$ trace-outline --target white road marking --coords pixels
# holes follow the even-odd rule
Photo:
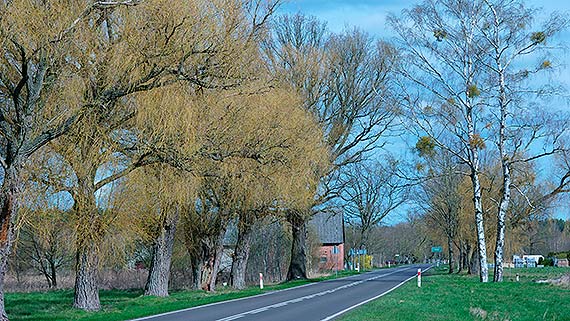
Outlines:
[[[325,282],[332,281],[327,279],[326,281],[310,283],[298,286],[296,286],[280,290],[276,290],[263,293],[256,295],[243,297],[230,300],[221,301],[197,306],[184,309],[177,310],[140,318],[129,320],[132,321],[140,321],[147,320],[155,318],[174,314],[194,310],[204,308],[221,304],[227,303],[249,299],[259,297],[265,296],[282,292],[301,288],[310,286]],[[350,276],[349,279],[354,276]]]
[[[369,302],[379,298],[391,292],[399,287],[408,281],[416,277],[416,275],[414,275],[409,278],[403,281],[394,287],[387,291],[381,294],[374,297],[361,302],[336,313],[326,318],[321,320],[322,321],[329,321],[355,308],[365,304]],[[427,269],[422,271],[422,273],[429,270],[432,267],[428,267]]]
[[[339,279],[334,279],[302,285],[281,290],[272,291],[252,296],[217,302],[193,307],[174,311],[167,312],[155,315],[134,319],[130,321],[141,321],[174,314],[194,310],[217,305],[259,297],[265,296],[281,292],[315,285],[338,280],[356,278],[363,275],[357,275]],[[388,291],[383,294],[366,301],[360,304],[353,306],[338,313],[328,318],[332,318],[352,309],[390,292],[410,279],[407,280],[398,285],[394,288]],[[282,302],[269,306],[272,308],[284,307],[292,301],[301,302],[297,299]],[[373,279],[389,275],[406,270],[407,269],[399,269],[391,273],[372,278]],[[228,319],[220,319],[228,321],[243,317],[242,315],[238,314],[236,318]],[[357,281],[360,282],[361,283],[364,281]],[[326,320],[331,320],[327,318]]]
[[[255,314],[266,311],[273,308],[276,308],[300,302],[336,292],[344,289],[359,285],[365,282],[377,279],[401,272],[406,270],[410,268],[406,268],[404,269],[399,269],[389,273],[383,274],[367,279],[354,282],[328,290],[309,295],[270,305],[256,309],[229,316],[225,318],[219,319],[216,321],[230,321],[234,320],[250,315]]]

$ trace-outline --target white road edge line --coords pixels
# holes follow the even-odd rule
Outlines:
[[[295,289],[297,289],[332,281],[337,281],[339,280],[352,278],[376,272],[375,271],[349,276],[341,278],[327,280],[319,282],[315,282],[297,286],[292,287],[284,289],[272,291],[267,292],[256,295],[233,299],[216,302],[178,310],[166,312],[159,314],[128,320],[131,321],[141,321],[169,315],[189,311],[204,308],[221,304],[259,297]]]
[[[394,287],[387,291],[381,294],[356,304],[336,313],[326,318],[321,320],[322,321],[329,321],[355,308],[365,304],[369,302],[379,298],[391,292],[407,282],[412,279],[416,277],[416,275],[414,275],[409,278],[403,281]],[[422,273],[431,269],[431,266],[424,270],[423,269]]]
[[[391,272],[384,274],[377,275],[373,277],[362,280],[357,281],[344,285],[331,289],[323,291],[297,298],[265,306],[255,309],[236,314],[217,320],[218,321],[230,321],[244,317],[248,315],[260,313],[272,308],[276,308],[295,303],[336,292],[337,291],[359,285],[365,282],[377,279],[407,270],[408,267],[404,268],[399,268]]]

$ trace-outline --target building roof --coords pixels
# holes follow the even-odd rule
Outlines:
[[[322,244],[339,244],[344,243],[344,226],[343,215],[342,211],[337,209],[338,210],[331,210],[327,211],[319,212],[313,216],[309,224],[314,227],[319,237]]]

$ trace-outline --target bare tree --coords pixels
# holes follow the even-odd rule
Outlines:
[[[390,99],[390,84],[394,60],[394,48],[382,42],[375,43],[367,34],[357,30],[353,30],[337,35],[328,34],[324,25],[315,19],[298,14],[293,16],[283,16],[274,24],[272,38],[266,45],[266,53],[271,64],[271,69],[275,75],[291,86],[303,98],[304,108],[313,114],[324,130],[326,144],[330,151],[330,160],[333,166],[321,175],[321,183],[312,206],[307,209],[290,209],[288,213],[293,235],[290,270],[287,279],[306,278],[306,220],[325,204],[338,197],[342,188],[338,178],[341,169],[352,163],[359,162],[369,152],[382,146],[381,138],[392,128],[396,112],[395,106]]]
[[[447,238],[447,242],[449,261],[449,273],[454,273],[454,247],[460,247],[457,237],[460,221],[460,215],[463,195],[459,189],[464,177],[461,172],[452,155],[445,151],[441,151],[431,156],[428,162],[431,179],[424,182],[420,185],[421,194],[417,196],[418,206],[424,210],[426,219],[433,224],[434,227],[442,231]]]
[[[387,166],[377,163],[368,164],[362,163],[352,165],[346,172],[346,182],[341,197],[345,216],[349,224],[354,225],[360,229],[360,240],[358,246],[361,248],[368,248],[369,244],[369,238],[371,229],[380,225],[387,216],[406,202],[408,198],[408,188],[405,183],[395,172],[398,165],[397,161],[393,160],[389,160]]]

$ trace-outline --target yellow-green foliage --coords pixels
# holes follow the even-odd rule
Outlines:
[[[469,98],[474,98],[480,95],[480,91],[476,85],[474,84],[473,84],[468,87],[467,94]]]
[[[209,97],[199,117],[197,138],[199,149],[209,155],[218,155],[225,159],[220,162],[217,158],[205,157],[200,168],[206,173],[214,173],[229,184],[233,199],[239,199],[242,204],[253,207],[263,204],[273,204],[277,201],[289,206],[298,205],[307,205],[315,191],[319,173],[328,165],[328,153],[322,142],[322,132],[311,115],[302,108],[299,98],[289,90],[281,89],[274,89],[258,93],[237,92],[221,98]]]
[[[421,137],[420,137],[416,144],[416,149],[420,155],[420,156],[424,157],[428,157],[434,154],[436,145],[434,139],[428,136],[423,136]]]

